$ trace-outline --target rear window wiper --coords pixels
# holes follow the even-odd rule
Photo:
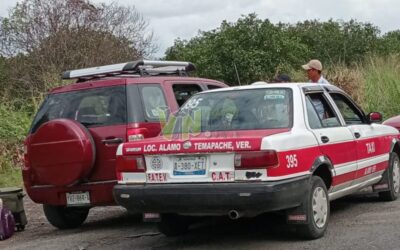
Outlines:
[[[93,122],[79,122],[86,127],[89,126],[97,125],[101,125],[103,123]]]

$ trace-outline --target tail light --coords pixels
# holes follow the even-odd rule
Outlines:
[[[147,134],[147,129],[143,128],[131,128],[127,129],[127,141],[129,142],[143,140],[145,137],[146,132]]]
[[[235,164],[235,168],[240,169],[263,168],[270,168],[278,166],[278,159],[277,152],[274,150],[266,150],[262,151],[249,151],[239,152],[235,154],[234,163]]]
[[[142,155],[136,155],[132,156],[117,156],[116,163],[116,169],[117,173],[126,172],[145,172],[145,163],[144,156]]]

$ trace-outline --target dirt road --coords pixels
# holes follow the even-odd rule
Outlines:
[[[386,203],[377,201],[375,197],[352,197],[333,202],[330,222],[327,234],[322,239],[311,241],[303,241],[297,238],[290,227],[281,225],[282,220],[279,216],[271,215],[250,219],[231,221],[222,218],[205,220],[184,236],[169,238],[158,233],[156,228],[153,224],[143,223],[138,216],[129,215],[125,210],[119,207],[111,207],[95,208],[91,210],[88,220],[81,228],[72,230],[57,230],[47,223],[40,206],[31,202],[28,198],[25,204],[29,223],[24,232],[16,233],[12,238],[0,243],[0,249],[124,249],[400,249],[400,201]]]

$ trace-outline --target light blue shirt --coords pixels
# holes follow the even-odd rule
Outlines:
[[[318,83],[323,84],[331,84],[321,75],[320,79],[316,82]]]

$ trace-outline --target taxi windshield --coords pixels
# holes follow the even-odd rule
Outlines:
[[[189,132],[195,130],[198,132],[216,131],[269,129],[288,128],[292,126],[292,91],[288,88],[258,88],[243,90],[223,91],[204,93],[200,93],[192,97],[184,104],[176,115],[174,120],[175,124],[173,133]]]

